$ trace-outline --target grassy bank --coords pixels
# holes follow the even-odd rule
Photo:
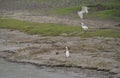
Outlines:
[[[27,12],[27,11],[34,15],[50,15],[63,17],[78,18],[80,17],[77,15],[77,11],[81,10],[81,6],[87,6],[91,9],[89,9],[89,12],[86,16],[85,14],[85,18],[94,19],[103,19],[107,20],[107,19],[111,20],[115,20],[120,21],[120,0],[4,0],[6,1],[1,0],[0,5],[0,14],[3,15],[9,14],[13,14],[18,11],[18,12],[23,11]]]
[[[37,23],[25,21],[15,20],[17,19],[5,18],[1,17],[0,20],[0,28],[5,28],[10,29],[17,30],[30,34],[39,34],[43,36],[77,36],[88,37],[97,36],[112,37],[120,37],[120,31],[114,30],[110,30],[108,29],[92,31],[92,32],[81,30],[83,29],[79,26],[71,26],[58,24],[44,23]]]
[[[109,19],[110,21],[110,19],[118,21],[120,21],[120,7],[119,9],[120,5],[120,0],[111,0],[110,2],[98,3],[100,4],[92,5],[91,8],[92,12],[87,16],[89,17],[96,18],[97,17],[99,19]]]
[[[118,21],[120,21],[120,7],[119,9],[120,5],[120,0],[115,0],[105,1],[107,2],[103,1],[100,1],[96,0],[96,2],[93,1],[93,3],[91,3],[88,1],[86,1],[86,3],[81,2],[79,5],[75,6],[64,7],[51,10],[53,11],[51,12],[61,15],[68,15],[72,13],[74,17],[77,17],[77,11],[81,10],[81,6],[83,6],[84,5],[89,7],[90,9],[89,8],[89,13],[84,17],[89,18],[93,18],[102,19],[109,20],[107,19],[111,20],[110,19]]]

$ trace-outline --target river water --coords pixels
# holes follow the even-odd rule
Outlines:
[[[78,78],[74,76],[73,76],[66,72],[62,72],[62,71],[58,73],[58,72],[53,71],[49,69],[46,69],[40,68],[30,65],[23,64],[11,63],[4,60],[0,60],[0,78]]]
[[[109,73],[101,71],[90,70],[86,69],[70,68],[61,67],[63,68],[55,67],[57,68],[47,67],[39,67],[32,65],[28,64],[14,63],[6,61],[7,60],[0,59],[0,78],[110,78],[113,76],[109,74]]]

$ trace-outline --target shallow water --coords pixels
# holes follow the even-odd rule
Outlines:
[[[84,69],[70,68],[60,67],[62,68],[58,67],[53,67],[55,68],[49,67],[37,67],[33,65],[25,64],[17,63],[13,63],[6,61],[2,59],[0,59],[0,78],[109,78],[113,75],[108,74],[110,73],[99,71]]]
[[[66,72],[62,73],[64,72],[58,72],[52,71],[48,69],[47,70],[42,68],[38,68],[34,66],[30,65],[21,64],[13,63],[8,62],[4,60],[0,60],[0,78],[78,78],[76,77],[75,77]]]

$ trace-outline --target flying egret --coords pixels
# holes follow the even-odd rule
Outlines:
[[[85,25],[84,24],[82,21],[81,25],[82,29],[87,30],[88,30],[88,27]]]
[[[85,6],[83,6],[82,9],[87,15],[88,11],[89,8]]]
[[[82,10],[77,12],[80,18],[83,19],[83,14],[86,13],[87,15],[88,11],[88,7],[84,6],[83,5]]]
[[[70,55],[67,45],[66,48],[65,56],[68,58]]]
[[[83,11],[78,11],[78,14],[81,19],[83,19]]]

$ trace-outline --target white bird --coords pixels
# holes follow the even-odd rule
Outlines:
[[[83,11],[79,11],[77,12],[80,18],[83,19]]]
[[[70,55],[67,45],[66,48],[65,56],[68,58]]]
[[[84,6],[83,5],[82,10],[77,12],[80,18],[83,19],[83,14],[86,13],[87,15],[88,11],[88,7]]]
[[[89,8],[85,6],[83,6],[82,9],[87,15],[88,11]]]
[[[81,25],[82,29],[87,30],[88,30],[88,27],[85,25],[84,24],[82,21]]]

